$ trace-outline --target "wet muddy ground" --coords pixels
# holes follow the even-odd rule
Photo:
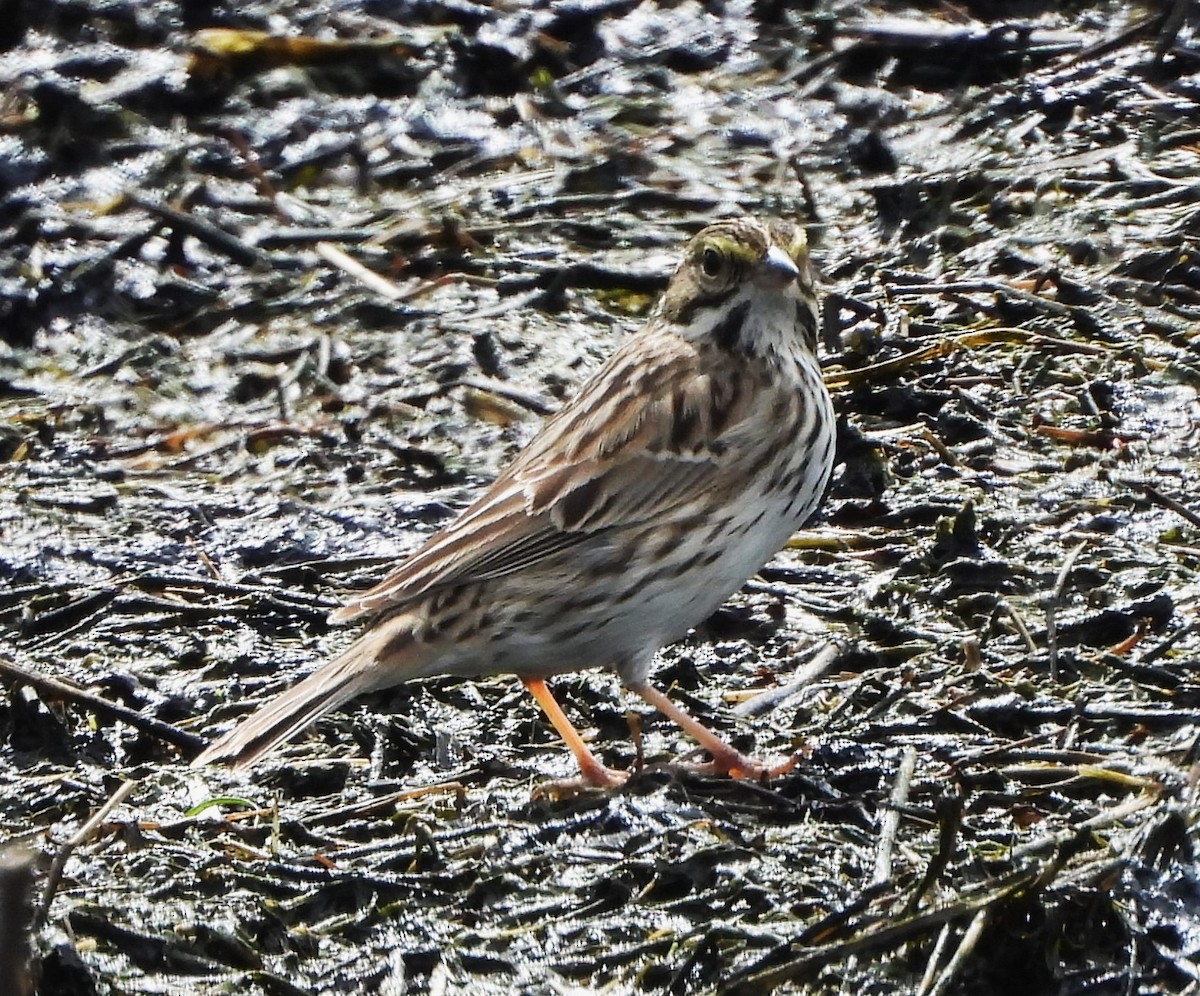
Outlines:
[[[1200,358],[1194,342],[1200,306],[1200,56],[1191,4],[645,2],[218,4],[21,0],[0,27],[0,836],[34,854],[35,964],[43,993],[1018,993],[1195,992],[1200,941],[1197,799]],[[766,786],[645,771],[613,794],[558,802],[531,798],[537,783],[570,773],[570,758],[514,679],[422,683],[354,703],[245,775],[186,766],[201,744],[351,638],[325,616],[461,507],[644,316],[684,239],[711,220],[736,213],[777,213],[808,222],[825,283],[824,361],[841,420],[838,473],[820,517],[692,638],[662,652],[657,683],[748,750],[804,762]],[[587,671],[554,686],[609,764],[648,763],[688,750],[677,731],[622,697],[611,674]]]

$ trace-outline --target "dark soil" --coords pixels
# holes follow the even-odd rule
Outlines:
[[[1154,993],[1195,991],[1200,940],[1196,767],[1200,705],[1200,354],[1200,53],[1193,5],[1100,3],[600,2],[142,3],[133,0],[17,0],[0,23],[0,836],[34,855],[34,968],[43,994],[130,993]],[[842,422],[837,478],[819,519],[692,638],[662,652],[656,683],[749,751],[803,762],[766,786],[645,770],[613,794],[557,802],[532,798],[534,785],[571,773],[571,760],[515,679],[420,683],[354,703],[245,775],[187,766],[201,744],[349,641],[325,616],[463,506],[646,313],[684,240],[710,220],[738,213],[781,214],[808,222],[826,289],[824,359]],[[587,671],[554,686],[610,765],[637,764],[626,703],[610,673]],[[688,751],[681,734],[636,705],[646,762]],[[347,256],[392,285],[364,283]],[[20,925],[0,912],[0,945]]]

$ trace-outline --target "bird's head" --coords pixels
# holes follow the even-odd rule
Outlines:
[[[785,220],[746,218],[718,222],[705,228],[688,243],[659,306],[658,317],[668,323],[676,333],[694,341],[709,340],[726,351],[754,355],[791,355],[798,346],[815,354],[818,305],[804,228]]]

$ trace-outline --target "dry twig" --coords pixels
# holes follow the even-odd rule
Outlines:
[[[187,751],[197,751],[206,744],[202,737],[185,731],[152,717],[147,716],[74,685],[46,675],[40,675],[19,666],[6,658],[0,657],[0,678],[4,678],[14,684],[27,684],[45,696],[77,704],[109,719],[125,722],[133,727]]]
[[[113,810],[123,803],[140,782],[136,780],[130,780],[121,784],[117,789],[84,826],[59,848],[46,879],[42,900],[34,916],[34,924],[37,928],[44,924],[57,889],[66,863],[77,848],[87,841]]]

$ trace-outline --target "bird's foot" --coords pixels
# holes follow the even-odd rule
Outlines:
[[[735,779],[761,782],[781,775],[792,769],[800,760],[799,756],[794,756],[780,763],[765,763],[742,754],[673,702],[663,693],[643,682],[629,685],[630,689],[673,721],[692,737],[711,757],[710,761],[697,764],[678,762],[666,765],[667,769],[685,770],[700,774],[731,777]]]
[[[540,784],[533,790],[533,798],[555,800],[574,797],[582,794],[608,791],[624,784],[629,777],[629,773],[609,768],[597,759],[560,707],[542,678],[525,676],[520,679],[526,688],[538,702],[575,757],[580,770],[580,776],[576,778],[555,780]]]
[[[780,762],[765,762],[742,754],[731,748],[711,752],[711,760],[703,762],[671,762],[664,766],[669,770],[673,769],[706,776],[729,777],[737,780],[765,782],[783,775],[795,768],[801,759],[799,755],[794,755]]]
[[[596,762],[592,764],[581,764],[581,774],[575,778],[557,779],[543,782],[534,787],[532,794],[534,800],[559,801],[589,794],[599,794],[623,786],[629,778],[629,772],[613,769]]]

